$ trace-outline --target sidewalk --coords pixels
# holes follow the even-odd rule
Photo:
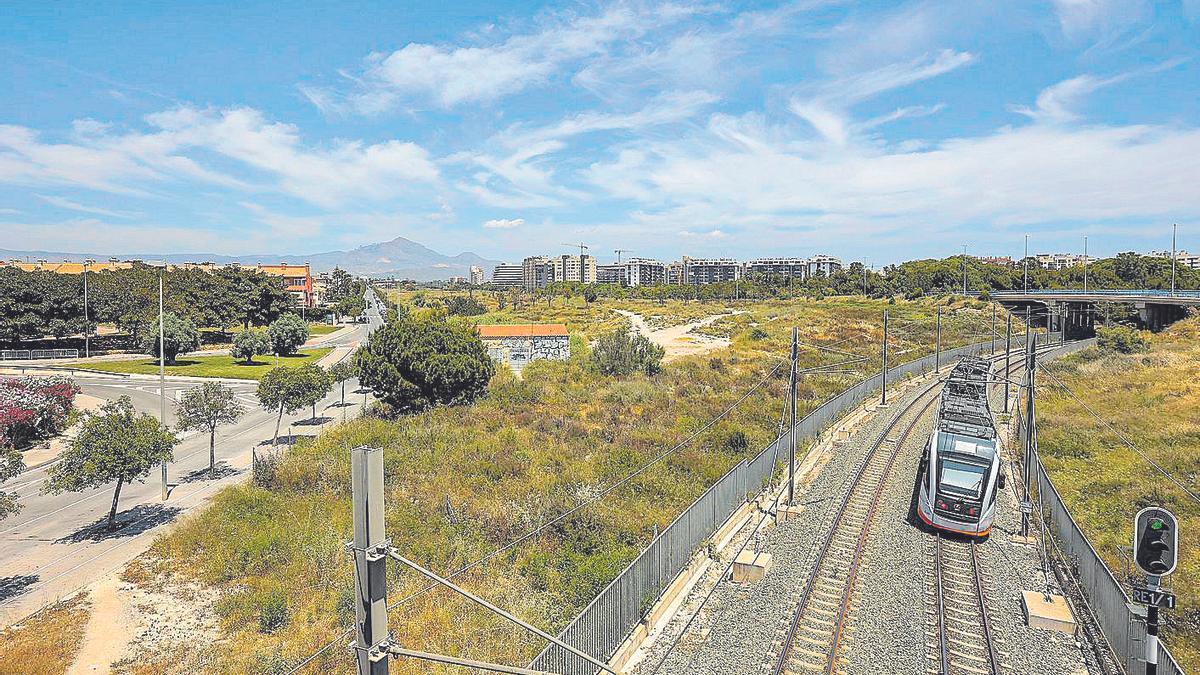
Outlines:
[[[26,466],[25,471],[30,471],[55,461],[78,431],[78,423],[68,428],[47,442],[35,445],[32,449],[22,452],[22,458]],[[100,408],[107,400],[82,393],[76,396],[74,407],[78,411],[94,412]]]

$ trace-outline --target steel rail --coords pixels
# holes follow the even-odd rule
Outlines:
[[[822,567],[821,562],[829,552],[839,528],[840,521],[858,485],[878,450],[886,440],[888,434],[900,422],[901,418],[913,409],[917,403],[930,394],[941,383],[940,379],[927,386],[925,390],[911,400],[883,429],[859,464],[836,510],[828,531],[823,538],[813,569],[808,575],[781,650],[772,669],[773,675],[781,675],[787,662],[803,617]],[[931,405],[935,398],[929,401],[926,405]]]
[[[982,630],[982,635],[987,647],[989,662],[994,673],[1001,673],[999,656],[997,652],[990,621],[987,614],[985,588],[983,581],[978,558],[978,543],[972,540],[970,549],[975,582],[975,586],[980,614],[980,622]]]

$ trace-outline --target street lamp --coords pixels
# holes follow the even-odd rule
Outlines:
[[[1088,245],[1087,247],[1088,237],[1084,234],[1084,254],[1083,263],[1084,267],[1083,288],[1084,293],[1087,293],[1088,271]]]
[[[159,373],[160,395],[160,413],[159,420],[162,427],[166,426],[165,364],[165,339],[164,316],[164,281],[166,266],[166,261],[159,263],[152,263],[151,266],[158,268],[159,276]],[[161,499],[165,502],[168,498],[167,465],[166,460],[162,460],[160,464],[161,474]]]
[[[1177,257],[1176,250],[1176,246],[1177,224],[1173,224],[1172,246],[1171,285],[1171,294],[1175,296],[1176,290],[1176,261]]]
[[[1028,251],[1029,235],[1025,234],[1025,251],[1023,260],[1024,274],[1024,293],[1028,295]]]
[[[85,350],[85,358],[90,357],[90,332],[91,330],[88,313],[89,290],[88,281],[88,277],[89,265],[96,261],[93,259],[86,259],[83,264],[83,284],[84,296],[83,313],[85,324],[84,328]]]

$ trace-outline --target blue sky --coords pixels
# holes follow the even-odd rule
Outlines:
[[[1200,250],[1200,0],[1119,0],[724,3],[424,3],[310,2],[302,9],[246,0],[235,3],[5,3],[0,52],[0,248],[101,252],[303,253],[351,247],[404,236],[450,254],[468,250],[497,259],[567,251],[566,242],[586,241],[603,261],[618,247],[654,257],[800,255],[825,252],[878,264],[961,252],[1019,255],[1027,232],[1034,251],[1079,250],[1086,234],[1092,254],[1170,247],[1171,222],[1179,223],[1181,247]]]

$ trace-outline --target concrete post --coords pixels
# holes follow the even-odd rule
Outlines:
[[[887,382],[888,360],[887,355],[888,333],[888,310],[885,308],[883,316],[883,331],[882,354],[882,388],[881,405],[887,405]]]
[[[1004,406],[1003,413],[1009,413],[1009,403],[1010,387],[1008,379],[1008,375],[1010,366],[1011,352],[1012,326],[1012,316],[1010,312],[1007,317],[1006,338],[1005,346],[1006,348],[1005,358],[1004,383]]]
[[[353,530],[354,536],[352,545],[355,567],[356,658],[358,675],[387,675],[388,671],[386,587],[386,565],[388,546],[384,529],[384,470],[382,449],[361,446],[351,449]]]
[[[795,485],[794,476],[796,464],[796,439],[797,409],[798,345],[798,327],[793,327],[792,336],[790,383],[789,399],[790,403],[790,429],[789,433],[790,449],[788,479],[788,505],[794,505],[794,489]]]

